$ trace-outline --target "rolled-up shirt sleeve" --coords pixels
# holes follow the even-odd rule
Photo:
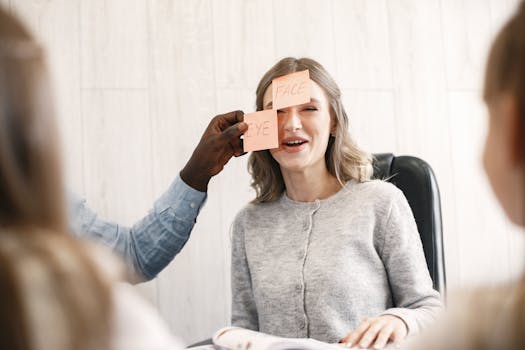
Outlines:
[[[72,193],[68,194],[70,228],[75,235],[99,242],[111,248],[125,259],[127,264],[139,278],[152,279],[173,260],[187,242],[201,208],[204,204],[207,196],[205,192],[198,191],[187,185],[178,175],[166,192],[157,199],[148,214],[131,227],[127,227],[101,218],[91,209],[87,205],[85,200]]]

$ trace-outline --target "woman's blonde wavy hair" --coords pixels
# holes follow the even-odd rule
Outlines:
[[[361,182],[369,180],[372,174],[371,155],[360,149],[349,134],[348,129],[348,117],[341,101],[341,93],[338,86],[322,65],[310,58],[296,58],[288,57],[280,60],[263,76],[256,90],[256,107],[257,111],[263,110],[263,98],[264,94],[274,78],[298,71],[309,70],[310,79],[317,83],[325,92],[329,102],[331,116],[336,122],[336,129],[334,135],[330,137],[325,155],[327,169],[343,185],[351,179]],[[281,196],[285,189],[285,185],[279,165],[268,150],[252,152],[248,162],[248,168],[253,180],[251,186],[256,190],[256,198],[251,202],[258,203],[275,201]]]

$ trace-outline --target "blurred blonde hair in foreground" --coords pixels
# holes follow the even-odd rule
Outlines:
[[[111,302],[109,284],[90,258],[84,246],[67,233],[64,199],[52,100],[43,51],[19,21],[0,7],[0,348],[14,350],[39,349],[107,349],[109,345]]]
[[[54,114],[43,50],[36,42],[20,21],[0,7],[0,349],[19,350],[119,350],[182,349],[156,311],[135,294],[131,286],[115,282],[125,277],[123,265],[109,253],[95,246],[76,240],[68,231]]]

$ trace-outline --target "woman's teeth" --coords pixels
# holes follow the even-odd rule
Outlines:
[[[297,140],[295,141],[289,141],[284,143],[289,146],[299,145],[305,142],[306,141]]]

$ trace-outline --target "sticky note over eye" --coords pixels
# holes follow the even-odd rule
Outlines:
[[[244,122],[248,124],[248,130],[244,133],[243,142],[245,152],[262,150],[276,148],[279,146],[278,141],[277,118],[277,112],[274,110],[265,110],[253,113],[244,115]]]
[[[309,75],[309,70],[304,70],[279,77],[272,80],[272,108],[275,110],[291,106],[298,105],[310,102],[310,94],[311,87]]]

